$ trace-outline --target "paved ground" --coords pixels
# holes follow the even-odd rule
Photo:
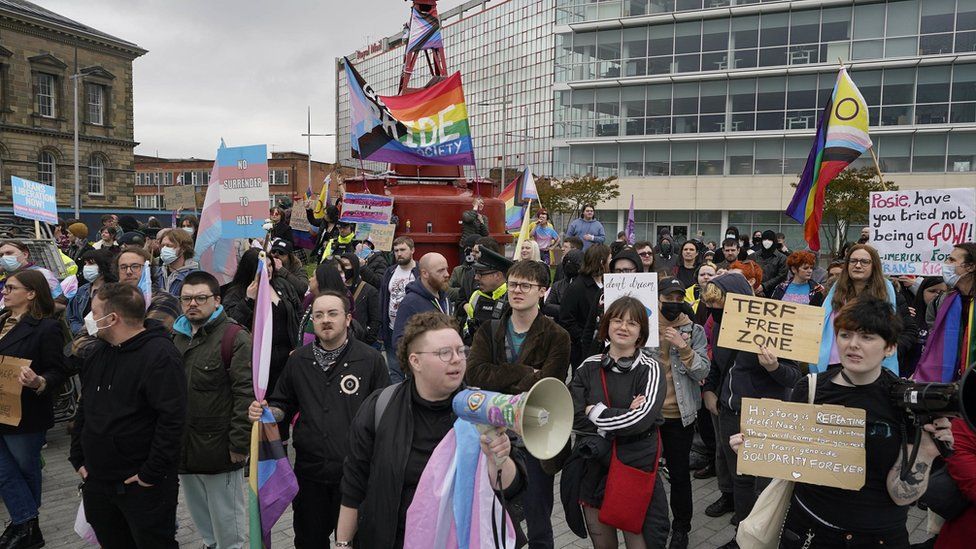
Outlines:
[[[45,459],[43,505],[41,512],[41,525],[48,547],[82,547],[82,543],[72,530],[79,502],[77,487],[80,480],[66,460],[69,441],[63,425],[58,425],[49,434],[49,444],[43,453]],[[696,515],[692,523],[691,548],[714,548],[732,539],[735,530],[728,524],[728,517],[710,518],[704,515],[703,508],[717,498],[716,480],[712,478],[707,480],[693,480]],[[591,548],[589,541],[577,537],[567,528],[558,498],[553,517],[557,548]],[[196,548],[202,547],[202,543],[180,498],[178,539],[181,547]],[[275,527],[272,541],[274,546],[281,548],[291,547],[294,533],[291,524],[291,514],[289,510]],[[908,525],[914,542],[923,541],[927,536],[924,531],[924,513],[914,507],[911,512]],[[9,518],[4,507],[0,516],[5,523]]]

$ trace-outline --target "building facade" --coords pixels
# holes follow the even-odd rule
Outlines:
[[[134,204],[137,209],[158,210],[168,210],[173,209],[165,204],[165,189],[174,185],[194,185],[196,192],[198,205],[202,206],[214,159],[174,159],[135,155],[135,181]],[[269,161],[269,190],[272,208],[284,198],[294,200],[302,198],[309,187],[308,172],[308,154],[295,152],[272,152]],[[352,175],[352,169],[339,170],[337,164],[311,161],[312,193],[320,192],[324,180],[331,174],[338,174],[333,179],[330,191],[335,197],[342,175]]]
[[[461,71],[477,166],[466,168],[466,176],[498,177],[503,163],[512,173],[505,178],[510,179],[528,163],[536,173],[548,173],[551,163],[553,50],[555,14],[555,0],[474,0],[440,14],[448,71]],[[404,32],[399,32],[347,55],[365,80],[381,95],[396,95],[402,70],[406,43]],[[343,62],[341,58],[336,61],[336,127],[338,132],[336,157],[343,166],[361,168],[360,162],[351,157],[349,103]],[[418,87],[430,80],[430,72],[422,56],[418,60],[411,81],[411,87]],[[366,162],[361,165],[367,170],[386,171],[386,164]],[[410,19],[409,7],[401,5],[404,23]]]
[[[129,208],[133,206],[134,163],[132,63],[147,51],[133,43],[111,36],[22,0],[0,0],[0,207],[11,205],[10,176],[17,176],[55,186],[59,210],[69,212],[74,206],[74,126],[75,116],[74,87],[77,80],[79,192],[82,208]]]
[[[742,232],[770,228],[784,232],[793,248],[802,247],[802,227],[783,214],[809,153],[818,117],[833,88],[840,62],[844,62],[869,105],[871,133],[884,175],[902,189],[976,186],[976,2],[965,0],[812,1],[706,0],[556,0],[553,171],[557,178],[585,173],[619,176],[620,198],[600,212],[610,234],[622,227],[632,194],[635,198],[637,237],[652,236],[664,228],[678,235],[704,234],[706,239],[718,241],[725,226],[736,225]],[[855,167],[873,166],[869,154],[856,161]]]

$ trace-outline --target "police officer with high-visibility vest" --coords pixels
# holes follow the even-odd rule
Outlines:
[[[462,337],[466,344],[470,345],[474,335],[481,325],[494,319],[500,319],[508,308],[506,277],[508,269],[513,265],[512,261],[486,248],[482,248],[480,257],[473,267],[475,274],[475,283],[478,287],[472,294],[468,301],[457,312],[462,330]]]
[[[358,242],[354,240],[355,234],[355,224],[341,221],[337,223],[338,231],[338,235],[327,242],[324,247],[319,262],[324,261],[334,256],[339,256],[348,253],[355,253]]]

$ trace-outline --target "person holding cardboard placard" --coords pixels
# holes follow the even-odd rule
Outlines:
[[[666,381],[663,368],[644,347],[650,331],[645,305],[634,297],[620,297],[608,307],[599,326],[599,340],[611,342],[606,353],[589,357],[578,368],[569,386],[575,409],[574,429],[577,433],[576,447],[589,446],[601,449],[586,461],[579,489],[585,520],[594,549],[617,548],[617,529],[624,530],[624,541],[627,548],[664,547],[669,531],[666,493],[657,468],[660,450],[659,426],[662,422],[661,410],[666,396]]]
[[[865,453],[865,485],[857,491],[796,482],[780,545],[788,549],[804,547],[829,548],[885,547],[908,549],[909,537],[906,527],[909,506],[925,493],[933,460],[940,454],[933,439],[952,445],[953,439],[948,418],[940,418],[924,427],[916,461],[912,464],[904,463],[912,452],[912,427],[902,411],[891,401],[890,392],[898,377],[883,366],[883,360],[896,354],[901,322],[886,300],[866,297],[852,301],[840,310],[833,323],[841,361],[840,367],[833,366],[823,375],[818,376],[814,404],[831,404],[866,410]],[[806,403],[808,396],[808,378],[802,377],[794,387],[790,401]],[[729,447],[737,449],[742,442],[742,434],[730,436]]]
[[[38,510],[41,504],[42,481],[41,448],[45,442],[45,434],[53,425],[53,395],[66,376],[64,361],[60,344],[63,340],[61,325],[54,317],[55,307],[45,276],[37,271],[26,270],[10,275],[3,288],[6,310],[0,317],[0,357],[3,363],[4,377],[11,376],[20,393],[17,397],[6,388],[3,400],[14,399],[10,412],[0,416],[0,494],[10,517],[10,523],[0,537],[0,547],[9,548],[39,547],[45,544],[38,523]]]
[[[793,361],[777,359],[768,348],[757,347],[755,352],[728,349],[716,346],[713,350],[713,358],[710,371],[703,387],[703,398],[707,407],[712,414],[718,416],[718,460],[723,460],[732,477],[732,498],[735,513],[731,522],[736,524],[750,513],[758,495],[769,480],[747,475],[737,475],[737,457],[726,443],[731,435],[740,432],[741,399],[745,397],[785,399],[800,376],[800,372]],[[702,294],[702,301],[708,307],[715,323],[714,332],[716,342],[721,329],[723,308],[728,294],[752,295],[752,286],[741,273],[731,272],[714,278],[707,284]],[[728,502],[728,494],[723,493],[722,499]],[[736,547],[734,541],[727,547]]]

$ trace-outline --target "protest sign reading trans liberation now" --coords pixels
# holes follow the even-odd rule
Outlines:
[[[610,306],[613,302],[621,297],[627,296],[636,298],[643,304],[648,315],[649,333],[645,347],[659,347],[658,294],[658,282],[657,273],[613,273],[603,275],[604,289],[604,310]]]
[[[57,216],[56,189],[52,186],[12,176],[12,193],[14,212],[15,216],[51,224],[56,224],[58,220]]]
[[[267,153],[266,144],[240,147],[223,147],[218,149],[216,162],[217,176],[220,186],[220,211],[222,226],[221,239],[263,238],[266,233],[262,226],[268,216],[270,204]]]
[[[884,275],[903,275],[941,276],[943,263],[955,244],[973,241],[976,218],[976,188],[960,188],[956,189],[941,189],[875,192],[871,194],[869,220],[870,244],[877,249],[881,257]]]

